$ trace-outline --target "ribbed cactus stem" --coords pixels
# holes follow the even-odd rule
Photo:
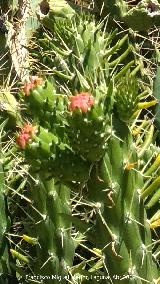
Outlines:
[[[39,182],[36,184],[32,184],[29,195],[33,202],[34,207],[37,210],[32,209],[30,213],[35,222],[34,227],[28,227],[27,235],[32,236],[32,240],[37,240],[37,243],[34,243],[36,250],[36,260],[35,264],[32,260],[32,268],[34,273],[38,275],[41,270],[41,275],[47,275],[51,278],[48,280],[46,280],[42,283],[51,283],[52,275],[55,277],[54,283],[58,283],[58,280],[56,280],[56,275],[60,275],[62,278],[62,283],[66,283],[65,276],[67,277],[68,273],[68,267],[72,266],[73,262],[74,250],[74,244],[71,235],[71,221],[64,221],[60,214],[64,213],[70,215],[70,190],[65,186],[60,184],[56,184],[54,180],[46,180],[39,175],[31,174]],[[23,238],[28,241],[28,237],[24,236]]]
[[[133,59],[132,61],[131,61],[128,63],[123,67],[122,68],[118,73],[118,75],[117,73],[114,77],[115,80],[117,80],[126,74],[128,71],[134,64],[135,63]]]
[[[110,277],[113,281],[113,283],[119,283],[120,279],[123,279],[123,283],[130,284],[130,283],[141,284],[145,281],[152,284],[157,277],[156,266],[153,262],[151,252],[148,248],[151,242],[151,235],[143,202],[140,198],[140,189],[142,189],[144,182],[143,178],[138,168],[136,151],[129,133],[128,133],[123,142],[113,136],[109,139],[106,153],[104,159],[91,171],[91,178],[88,182],[87,186],[88,190],[88,200],[93,202],[99,202],[100,206],[97,211],[96,226],[95,224],[94,234],[96,241],[96,247],[103,250],[106,264]],[[117,275],[120,277],[115,279],[113,275]],[[155,181],[156,187],[159,179]],[[156,188],[153,184],[150,186]],[[129,164],[133,166],[125,166]]]

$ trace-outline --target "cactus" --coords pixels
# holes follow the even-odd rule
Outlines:
[[[106,0],[102,1],[95,0],[95,2],[98,8],[103,10],[102,11],[103,15],[105,16],[110,13],[117,19],[123,21],[128,27],[138,31],[146,31],[153,27],[155,25],[159,26],[160,20],[160,5],[158,1],[156,0],[145,0],[141,1],[136,5],[135,3],[135,6],[131,6],[124,1],[123,0],[119,1],[113,0],[115,1],[110,1]]]
[[[56,277],[61,277],[61,282],[66,283],[65,277],[67,277],[68,273],[68,267],[72,266],[74,254],[74,244],[70,234],[71,228],[71,222],[63,221],[60,214],[64,213],[66,214],[70,214],[70,210],[68,204],[70,197],[70,191],[67,187],[60,184],[56,184],[53,179],[48,181],[43,179],[37,174],[32,173],[32,177],[34,177],[38,180],[37,184],[32,183],[32,187],[28,195],[32,201],[34,201],[33,205],[36,209],[31,209],[30,214],[34,219],[35,225],[33,226],[27,226],[25,229],[26,233],[29,235],[31,240],[37,239],[37,244],[33,246],[35,247],[35,251],[36,265],[33,259],[30,258],[29,261],[33,268],[33,273],[37,276],[41,270],[41,275],[51,277],[47,279],[42,283],[58,283],[58,278]],[[31,279],[31,274],[29,274],[28,279]]]
[[[74,252],[75,246],[71,234],[72,225],[70,220],[66,220],[61,217],[62,214],[70,215],[70,189],[64,184],[72,181],[85,182],[89,177],[89,173],[90,163],[84,160],[78,155],[66,144],[67,140],[64,134],[64,121],[62,122],[61,113],[64,112],[66,97],[60,94],[57,94],[54,85],[48,81],[39,80],[35,76],[30,78],[29,82],[26,82],[20,95],[26,102],[29,106],[28,110],[32,110],[31,114],[35,121],[35,125],[27,124],[22,125],[16,138],[16,142],[20,150],[24,152],[25,158],[25,163],[30,164],[30,176],[32,177],[29,181],[30,185],[27,193],[24,197],[28,200],[32,200],[33,204],[29,210],[29,216],[35,222],[28,225],[24,225],[24,235],[27,235],[31,240],[37,240],[34,251],[28,256],[24,254],[20,256],[18,255],[20,252],[14,250],[10,251],[15,258],[19,258],[29,266],[31,265],[33,274],[39,274],[40,270],[42,276],[48,275],[49,279],[45,279],[43,283],[51,283],[53,280],[55,284],[59,281],[57,277],[61,277],[61,282],[65,284],[68,273],[68,269],[73,265]],[[28,272],[28,281],[34,275]]]
[[[54,37],[51,32],[44,31],[43,36],[41,32],[37,34],[36,47],[31,52],[33,59],[32,67],[34,72],[40,72],[37,70],[43,70],[43,75],[49,73],[54,75],[55,81],[59,83],[59,88],[63,83],[65,81],[69,90],[66,89],[66,94],[73,94],[75,92],[89,91],[91,85],[96,87],[99,83],[97,80],[97,74],[101,74],[101,69],[105,68],[107,78],[109,71],[114,70],[113,74],[117,80],[119,76],[126,73],[128,69],[141,68],[141,64],[138,60],[138,67],[136,63],[136,56],[134,52],[134,49],[130,44],[128,40],[128,34],[119,38],[116,37],[117,29],[109,33],[104,31],[100,33],[100,29],[106,29],[100,21],[96,26],[95,23],[95,17],[92,15],[89,16],[82,13],[82,16],[77,15],[71,19],[57,19],[54,24]],[[106,84],[102,74],[101,81],[102,87]],[[122,62],[126,62],[126,66],[122,66]],[[54,49],[54,53],[50,51]]]
[[[99,1],[94,1],[101,14],[106,16],[107,14],[111,13],[111,15],[118,16],[118,17],[120,16],[127,11],[127,3],[125,1],[121,0],[117,2],[116,0],[107,1],[107,0],[105,1],[101,0]]]
[[[117,136],[111,135],[108,145],[106,153],[103,159],[96,167],[91,174],[91,178],[86,185],[88,193],[87,202],[95,204],[96,224],[92,229],[96,240],[96,248],[101,249],[104,255],[104,261],[106,265],[110,283],[119,283],[123,278],[123,283],[143,283],[144,280],[152,284],[158,277],[156,265],[152,260],[152,253],[149,248],[151,244],[151,235],[144,207],[143,198],[147,197],[143,193],[144,182],[147,184],[141,173],[140,159],[137,157],[142,149],[136,150],[130,134],[126,128],[126,134],[122,133],[124,139],[122,140],[119,132]],[[116,129],[118,123],[116,120]]]
[[[62,190],[64,185],[77,192],[78,188],[84,189],[85,204],[92,207],[94,211],[93,223],[86,235],[87,240],[91,242],[93,247],[102,252],[102,275],[110,278],[110,282],[118,283],[118,279],[113,279],[114,274],[128,279],[123,279],[124,283],[142,283],[146,281],[153,283],[158,277],[156,264],[152,261],[151,242],[151,234],[143,201],[156,189],[154,178],[158,178],[152,164],[148,165],[148,172],[152,172],[151,166],[154,174],[151,179],[144,174],[143,159],[153,139],[153,125],[146,124],[150,129],[148,133],[137,138],[132,135],[132,123],[142,108],[156,104],[156,100],[149,102],[143,101],[148,92],[141,82],[134,81],[134,74],[140,74],[141,64],[131,60],[126,67],[121,67],[122,63],[131,52],[131,47],[124,51],[120,49],[127,40],[127,36],[123,37],[118,43],[112,44],[115,32],[106,34],[101,23],[98,28],[95,20],[83,15],[68,19],[66,25],[63,19],[54,21],[54,37],[50,34],[45,33],[43,38],[38,39],[45,53],[48,48],[52,47],[54,61],[47,59],[53,70],[54,80],[46,80],[35,77],[30,77],[23,87],[19,98],[26,107],[25,113],[33,124],[19,124],[20,130],[16,141],[25,158],[25,162],[30,165],[31,176],[39,180],[38,184],[31,187],[29,199],[33,200],[37,212],[30,213],[37,224],[35,229],[27,228],[25,234],[35,239],[39,238],[40,246],[47,249],[40,251],[36,245],[36,255],[40,257],[37,269],[31,259],[31,265],[37,273],[41,266],[45,273],[52,269],[54,273],[67,273],[64,265],[66,252],[66,247],[58,249],[61,238],[57,230],[60,221],[61,227],[66,229],[66,221],[75,223],[69,213],[63,209],[61,190],[57,191],[59,185]],[[67,234],[64,240],[72,253],[68,264],[70,271],[73,264],[73,252],[72,241]],[[41,231],[46,226],[49,235],[42,235]],[[51,247],[46,247],[45,238],[49,238],[47,243]],[[50,235],[51,229],[54,233],[54,240]],[[58,216],[54,219],[53,211]],[[104,271],[106,266],[108,274]],[[85,272],[91,274],[86,268]],[[39,55],[39,51],[33,51]],[[60,213],[61,219],[57,218]],[[43,218],[40,220],[38,214]],[[59,40],[59,47],[56,46]],[[119,55],[115,54],[120,50]],[[57,195],[57,199],[52,198]]]
[[[54,77],[46,80],[44,71],[44,78],[33,76],[27,77],[19,94],[19,98],[22,108],[19,108],[16,141],[19,160],[26,176],[26,171],[28,181],[25,186],[19,188],[23,191],[19,194],[25,205],[19,200],[19,206],[25,217],[21,219],[22,229],[21,244],[13,245],[10,251],[16,263],[15,270],[22,277],[21,281],[31,281],[32,276],[39,274],[48,276],[55,275],[54,279],[45,279],[42,283],[58,283],[57,275],[62,275],[61,283],[66,283],[70,273],[69,281],[79,271],[81,275],[88,275],[103,276],[101,283],[106,279],[106,283],[119,283],[113,276],[128,277],[120,280],[124,283],[140,283],[146,282],[153,283],[158,279],[157,267],[152,258],[151,235],[144,204],[153,203],[152,198],[159,184],[159,178],[156,170],[157,160],[150,160],[145,168],[144,161],[152,157],[151,144],[153,140],[154,127],[147,119],[142,121],[142,125],[137,124],[137,118],[143,108],[150,107],[158,102],[154,99],[150,102],[143,102],[150,92],[139,78],[144,65],[133,54],[127,35],[116,41],[116,31],[106,33],[106,27],[92,16],[88,15],[74,15],[70,18],[55,17],[53,27],[54,33],[45,31],[43,35],[38,35],[37,41],[39,45],[31,54],[37,60],[38,72],[42,63],[46,64]],[[89,265],[93,261],[89,269],[80,262],[79,267],[73,266],[73,262],[75,246],[71,232],[72,222],[76,230],[83,231],[83,237],[89,250],[98,255],[99,261],[89,260],[85,262]],[[76,209],[76,213],[80,217],[71,216],[70,201],[71,189],[73,194],[77,194],[79,201],[83,196],[84,207]],[[90,223],[84,218],[87,205],[92,211]],[[154,229],[158,222],[158,214],[150,219],[150,227]],[[52,26],[53,22],[50,18],[47,23]],[[23,276],[27,271],[28,279]],[[37,70],[32,65],[33,73]],[[18,189],[14,195],[19,196]],[[84,220],[79,220],[82,214]],[[135,74],[138,79],[134,80]]]
[[[19,189],[23,192],[19,195],[23,198],[23,208],[19,199],[17,202],[19,203],[19,209],[24,217],[20,217],[23,228],[19,236],[23,242],[21,246],[17,244],[16,250],[13,246],[10,251],[12,256],[16,262],[15,270],[19,273],[20,268],[21,281],[31,281],[35,275],[37,275],[41,272],[43,283],[58,283],[60,278],[62,283],[66,283],[66,278],[68,274],[68,267],[72,266],[74,255],[74,250],[75,246],[71,234],[71,221],[67,221],[62,219],[60,214],[70,214],[70,189],[63,184],[59,183],[58,179],[63,181],[70,180],[69,175],[72,174],[72,180],[74,174],[71,170],[65,171],[61,169],[62,162],[56,160],[51,161],[52,157],[50,157],[56,153],[50,150],[50,146],[46,152],[46,148],[49,141],[54,142],[56,138],[53,133],[47,133],[42,126],[37,133],[35,125],[34,127],[26,123],[21,129],[16,139],[17,144],[20,149],[26,152],[26,157],[25,164],[30,164],[30,169],[26,180],[24,184],[20,185],[15,194],[15,198],[18,196]],[[51,177],[55,175],[54,170],[55,168],[57,180],[55,180]],[[39,145],[35,150],[34,143]],[[72,159],[71,154],[68,155],[68,159]],[[85,175],[89,173],[87,167]],[[70,167],[70,162],[65,169]],[[64,157],[62,152],[61,161]],[[62,172],[64,171],[64,177],[62,177]],[[57,157],[58,158],[60,154],[58,152]],[[39,161],[41,165],[39,169]],[[77,173],[80,174],[76,168]],[[37,140],[33,142],[35,138]]]

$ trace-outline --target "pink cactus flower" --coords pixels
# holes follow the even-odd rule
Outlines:
[[[23,87],[23,91],[26,96],[28,96],[31,90],[32,90],[39,85],[42,85],[43,83],[43,79],[38,77],[39,76],[30,76],[28,81],[26,81]]]
[[[69,104],[68,108],[70,111],[74,111],[77,107],[78,108],[83,112],[86,113],[93,104],[94,104],[94,100],[93,96],[89,93],[86,92],[82,92],[74,96],[70,96],[69,100]]]

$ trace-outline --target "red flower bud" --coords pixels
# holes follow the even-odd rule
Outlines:
[[[69,100],[69,104],[68,108],[70,111],[74,111],[77,108],[79,108],[81,111],[86,113],[90,107],[94,104],[94,99],[92,95],[86,92],[81,92],[83,93],[80,93],[74,96],[70,96]]]
[[[31,90],[38,86],[39,84],[40,86],[43,82],[42,78],[40,78],[37,76],[30,76],[28,81],[26,81],[23,87],[23,91],[26,96],[28,96]]]
[[[29,141],[30,137],[30,135],[26,133],[21,133],[17,136],[16,140],[16,144],[22,149],[25,149],[26,146]]]
[[[28,134],[32,136],[35,132],[35,127],[30,124],[24,124],[23,128],[21,130],[22,133],[24,133]]]
[[[32,138],[35,133],[35,127],[30,124],[24,124],[24,126],[22,127],[20,132],[16,139],[16,143],[21,149],[25,149],[26,145],[28,144],[30,139]]]

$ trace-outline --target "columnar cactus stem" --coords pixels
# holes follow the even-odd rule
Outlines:
[[[120,279],[123,279],[123,283],[145,283],[143,282],[153,283],[158,276],[156,270],[156,266],[153,262],[152,257],[152,253],[149,247],[151,244],[151,235],[143,202],[141,199],[140,192],[144,183],[143,178],[137,164],[137,156],[129,132],[124,141],[112,136],[108,142],[107,150],[104,158],[91,173],[91,178],[87,184],[89,201],[93,201],[97,204],[96,223],[94,231],[94,235],[96,238],[96,247],[101,249],[104,252],[106,265],[110,276],[114,283],[119,283]],[[117,281],[113,276],[118,275]],[[125,166],[129,163],[132,167]]]
[[[53,179],[47,181],[38,174],[31,173],[37,181],[37,185],[33,182],[29,192],[29,197],[33,203],[33,209],[31,209],[30,214],[34,220],[35,223],[33,225],[26,228],[28,236],[31,236],[38,241],[35,247],[36,251],[35,260],[35,264],[32,260],[32,267],[33,271],[37,276],[41,271],[41,275],[50,277],[43,282],[45,283],[51,283],[51,279],[54,283],[58,283],[57,276],[61,277],[61,282],[66,284],[66,279],[68,272],[68,268],[72,266],[74,254],[74,244],[71,235],[71,221],[64,221],[60,214],[70,214],[70,190],[65,186],[60,184],[56,184]]]

